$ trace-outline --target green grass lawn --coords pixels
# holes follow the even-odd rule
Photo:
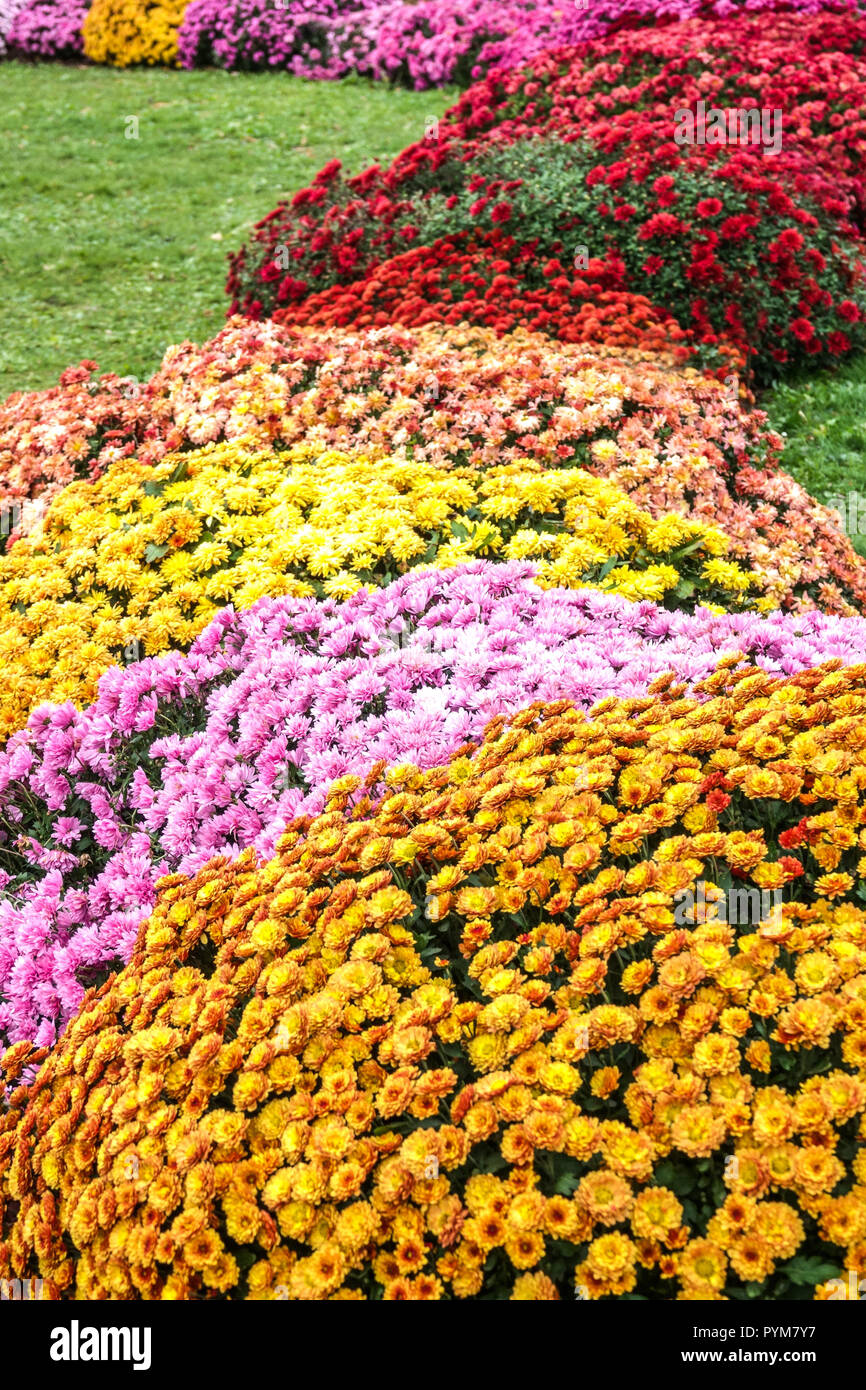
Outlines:
[[[12,391],[53,384],[65,366],[89,357],[103,368],[145,379],[158,365],[168,345],[190,338],[200,342],[216,333],[225,315],[226,252],[237,247],[251,225],[336,155],[354,172],[422,137],[427,119],[443,114],[456,92],[410,92],[355,80],[309,84],[282,74],[228,74],[221,71],[120,70],[80,65],[2,63],[0,67],[0,271],[4,312],[0,348],[0,400]],[[866,496],[866,357],[832,374],[825,373],[779,386],[761,399],[773,426],[788,435],[785,465],[819,500],[856,490]],[[138,140],[125,137],[130,116],[138,119]],[[866,555],[866,536],[852,539]]]
[[[866,356],[860,356],[833,373],[819,373],[777,386],[760,401],[773,427],[788,436],[783,464],[817,500],[833,505],[829,498],[856,492],[861,494],[866,512]],[[866,534],[859,536],[852,534],[850,539],[860,553],[866,555]]]
[[[89,357],[102,368],[144,379],[156,369],[168,345],[189,338],[199,342],[218,332],[228,303],[224,294],[227,252],[237,248],[251,224],[308,181],[327,160],[337,155],[353,173],[423,137],[426,119],[440,116],[456,97],[451,92],[410,92],[355,80],[309,84],[281,73],[229,74],[221,71],[115,70],[107,67],[0,63],[0,301],[4,308],[0,348],[0,400],[12,391],[53,384],[65,366]],[[127,138],[128,117],[138,118],[138,139]]]

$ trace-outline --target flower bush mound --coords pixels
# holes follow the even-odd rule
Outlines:
[[[94,61],[122,67],[139,64],[176,66],[178,62],[178,30],[186,5],[186,0],[160,0],[160,4],[148,0],[94,0],[84,18],[82,32],[84,55]]]
[[[408,1299],[773,1299],[838,1297],[833,1280],[866,1259],[866,574],[839,521],[783,471],[784,449],[752,394],[766,374],[863,350],[860,17],[808,6],[804,14],[682,18],[652,31],[635,11],[615,36],[537,56],[523,72],[497,71],[469,90],[436,133],[383,170],[343,181],[336,163],[264,222],[232,268],[237,316],[207,345],[179,344],[140,390],[84,361],[49,391],[16,393],[0,410],[0,512],[11,516],[0,557],[0,1051],[0,1278],[41,1278],[49,1298]],[[776,164],[753,150],[675,146],[670,111],[698,100],[784,105],[786,138]],[[40,503],[39,525],[19,524],[25,503]]]
[[[280,68],[302,77],[323,78],[344,76],[355,67],[337,49],[352,44],[349,35],[340,44],[340,26],[355,12],[365,9],[364,0],[316,0],[312,5],[301,0],[289,0],[279,5],[272,0],[191,0],[184,12],[178,35],[180,60],[184,67],[213,66],[245,70]]]
[[[439,125],[382,171],[376,166],[346,181],[333,160],[306,189],[268,215],[233,259],[227,287],[234,307],[256,316],[275,312],[293,322],[338,322],[362,300],[369,314],[401,312],[416,323],[419,301],[431,301],[428,317],[460,312],[495,324],[497,306],[507,316],[509,298],[499,295],[495,274],[504,275],[511,293],[540,295],[533,325],[556,331],[575,290],[583,297],[582,271],[608,277],[601,287],[643,294],[707,349],[731,341],[749,356],[758,378],[861,349],[865,300],[862,254],[864,98],[863,19],[823,12],[807,18],[750,16],[623,32],[606,40],[543,56],[519,72],[493,76],[471,88]],[[675,112],[694,108],[699,100],[727,107],[761,107],[780,114],[781,146],[774,155],[753,144],[676,144]],[[473,284],[471,266],[479,234],[492,272]]]
[[[87,1003],[42,1066],[36,1086],[13,1091],[0,1136],[5,1211],[14,1213],[2,1249],[4,1268],[45,1278],[54,1297],[469,1298],[557,1299],[581,1287],[586,1297],[722,1298],[757,1283],[777,1298],[863,1259],[866,1078],[865,914],[851,896],[862,825],[864,666],[783,677],[724,669],[705,682],[701,701],[672,686],[641,699],[611,699],[590,719],[562,700],[489,724],[482,745],[431,771],[394,767],[384,800],[349,804],[362,779],[338,780],[322,816],[295,821],[266,865],[249,849],[232,864],[216,858],[195,877],[169,876],[128,966]],[[712,881],[735,876],[764,893],[789,884],[793,895],[772,921],[741,935],[713,913]],[[677,894],[706,873],[711,908],[685,915]],[[8,1077],[45,1054],[21,1043],[4,1056]]]
[[[16,8],[6,36],[8,56],[42,60],[49,59],[66,59],[80,56],[83,52],[82,26],[91,0],[36,0],[36,4],[25,0],[24,4]]]

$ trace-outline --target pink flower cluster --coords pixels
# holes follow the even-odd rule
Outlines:
[[[90,6],[90,0],[39,0],[34,4],[27,4],[19,9],[10,27],[7,39],[10,56],[21,56],[29,58],[69,58],[83,54],[82,28],[85,16]]]
[[[330,782],[349,773],[364,778],[377,762],[435,767],[467,741],[478,739],[489,719],[539,700],[570,699],[587,710],[606,697],[642,696],[666,672],[693,686],[714,671],[721,656],[735,653],[773,673],[791,673],[834,660],[848,666],[866,660],[866,619],[829,617],[816,612],[794,616],[668,612],[648,602],[637,604],[593,590],[542,590],[532,582],[532,565],[478,561],[451,571],[415,571],[381,591],[361,591],[346,602],[267,598],[241,613],[223,609],[185,656],[176,653],[104,674],[95,704],[80,712],[72,704],[40,706],[0,756],[0,888],[0,1046],[27,1037],[49,1044],[78,1006],[87,984],[131,954],[139,924],[151,912],[157,878],[172,871],[192,873],[215,855],[235,856],[246,845],[269,857],[288,820],[321,809]]]
[[[384,0],[364,7],[362,14],[344,19],[333,41],[338,58],[364,75],[395,81],[419,90],[454,83],[464,86],[497,65],[520,65],[531,53],[561,42],[572,11],[585,21],[587,10],[569,2],[558,6],[548,0],[483,0],[470,7],[458,0],[417,0],[417,4],[397,0]],[[593,33],[607,33],[608,22],[593,25]]]
[[[455,83],[463,86],[496,69],[517,68],[545,50],[601,38],[619,27],[652,26],[702,15],[724,17],[739,10],[793,9],[806,13],[849,7],[849,0],[744,0],[600,0],[481,0],[471,7],[459,0],[303,0],[191,0],[178,33],[181,64],[186,67],[214,64],[232,69],[277,67],[310,78],[339,78],[353,72],[421,89]]]
[[[0,0],[0,57],[6,52],[6,40],[14,19],[25,4],[27,0]]]
[[[350,69],[335,48],[335,38],[345,14],[363,7],[364,0],[285,0],[278,4],[273,0],[192,0],[185,12],[178,35],[178,48],[181,65],[187,68],[215,65],[229,69],[247,69],[280,68],[301,76],[325,78],[339,76]]]
[[[528,34],[537,20],[548,41],[557,40],[563,12],[544,0],[486,0],[470,9],[455,0],[418,0],[418,4],[395,0],[369,4],[369,0],[281,0],[191,0],[179,30],[179,53],[183,67],[215,64],[231,69],[278,67],[304,77],[340,78],[354,71],[423,88],[462,80],[465,86],[477,70],[487,70],[486,51],[498,52],[519,36]]]

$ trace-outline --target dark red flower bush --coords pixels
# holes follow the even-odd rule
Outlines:
[[[497,231],[485,234],[459,233],[393,257],[348,286],[337,285],[274,314],[275,321],[286,324],[364,328],[398,324],[413,327],[431,323],[476,323],[503,333],[522,326],[549,334],[565,342],[593,342],[670,353],[674,361],[686,363],[694,354],[687,335],[674,318],[656,310],[646,298],[617,288],[615,268],[598,259],[579,273],[553,256],[540,265],[536,247],[518,244],[513,238]]]
[[[753,359],[757,376],[800,361],[838,356],[865,342],[866,290],[855,243],[844,244],[827,213],[816,204],[790,198],[781,183],[764,175],[759,154],[710,168],[682,162],[667,174],[598,163],[593,146],[535,139],[481,152],[468,167],[474,171],[458,193],[428,195],[415,207],[411,229],[419,247],[370,267],[353,285],[336,284],[277,313],[283,321],[297,323],[480,322],[504,331],[521,324],[576,342],[595,318],[591,302],[612,291],[634,295],[644,289],[642,312],[655,303],[654,321],[672,316],[698,346],[713,353],[729,342],[743,360]]]
[[[866,217],[866,181],[860,147],[866,143],[866,21],[851,13],[775,18],[771,33],[758,15],[618,32],[607,39],[540,56],[524,70],[488,77],[464,94],[432,137],[409,147],[385,171],[375,167],[346,180],[334,161],[310,185],[258,223],[250,244],[233,256],[228,286],[235,307],[256,318],[368,277],[376,267],[407,250],[479,224],[512,231],[518,226],[506,178],[493,188],[485,184],[484,165],[502,147],[527,148],[545,133],[560,147],[579,141],[594,147],[595,208],[582,207],[580,237],[595,256],[623,262],[618,288],[646,296],[709,344],[722,338],[746,345],[766,372],[808,358],[844,355],[856,343],[860,315],[857,261]],[[698,102],[711,109],[780,112],[778,152],[766,154],[764,143],[676,143],[680,116],[699,111]],[[556,254],[567,217],[557,216],[537,243],[543,255]],[[324,311],[318,298],[309,312]]]

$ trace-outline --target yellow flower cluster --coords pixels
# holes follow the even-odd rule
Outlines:
[[[54,499],[40,534],[22,539],[0,562],[0,656],[5,676],[0,702],[0,738],[22,726],[33,707],[43,700],[86,702],[94,697],[98,678],[134,640],[149,657],[189,645],[221,606],[247,607],[266,594],[349,596],[364,584],[380,585],[417,565],[453,566],[473,557],[533,559],[543,585],[595,585],[633,599],[662,600],[686,582],[686,592],[736,608],[760,582],[725,558],[727,538],[704,523],[673,515],[654,520],[613,484],[575,469],[547,470],[533,462],[443,471],[434,464],[395,458],[374,459],[298,446],[284,452],[249,452],[235,441],[170,456],[153,468],[123,459],[95,482],[73,482]]]
[[[407,766],[337,782],[325,814],[290,825],[272,862],[214,860],[193,879],[167,878],[129,966],[88,998],[50,1055],[17,1043],[1,1061],[9,1081],[41,1062],[33,1081],[12,1091],[0,1129],[0,1277],[41,1277],[51,1298],[401,1299],[609,1297],[636,1291],[655,1299],[722,1299],[751,1281],[785,1280],[785,1262],[816,1247],[838,1251],[840,1271],[866,1259],[866,981],[866,912],[846,899],[859,875],[843,868],[866,847],[866,668],[814,670],[786,680],[724,669],[705,683],[703,704],[663,680],[647,699],[606,700],[589,719],[562,701],[492,722],[482,743],[427,774]],[[762,890],[791,887],[802,896],[738,933],[718,910],[720,888],[731,875]],[[821,872],[768,844],[764,827],[787,816],[779,844],[807,847]],[[682,916],[682,893],[703,882],[706,903]]]
[[[141,64],[178,66],[178,32],[189,0],[104,0],[95,0],[85,15],[82,30],[84,53],[91,61],[123,67]]]

